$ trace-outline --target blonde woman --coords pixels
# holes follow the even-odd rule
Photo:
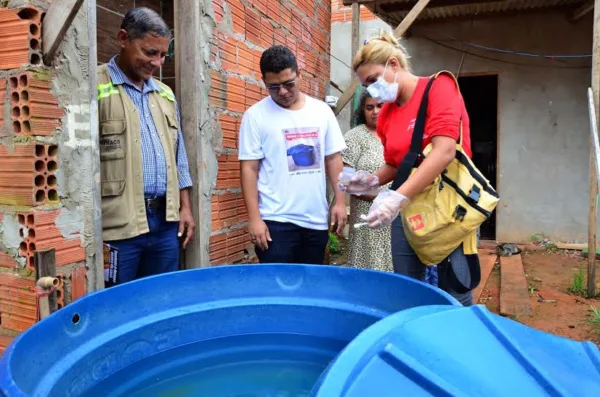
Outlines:
[[[383,32],[364,44],[355,57],[352,66],[358,78],[374,98],[385,103],[379,116],[377,130],[383,144],[385,164],[374,174],[359,171],[343,189],[350,194],[360,195],[372,192],[374,187],[385,185],[395,179],[398,167],[409,150],[418,110],[430,78],[412,75],[405,48],[389,32]],[[467,155],[471,156],[469,120],[462,96],[451,76],[440,74],[431,86],[424,130],[422,149],[431,142],[433,150],[419,165],[416,171],[395,190],[383,190],[374,201],[366,218],[369,226],[375,228],[391,224],[391,242],[394,271],[425,282],[426,268],[419,260],[405,237],[401,219],[397,218],[402,207],[434,181],[454,158],[459,137],[459,126],[462,121],[462,144]],[[447,286],[442,280],[447,271],[452,271],[462,285],[470,285],[470,276],[467,260],[461,245],[442,263],[438,265],[440,288],[444,289],[464,305],[470,305],[472,301],[472,292],[458,293]],[[342,174],[340,180],[348,180]]]

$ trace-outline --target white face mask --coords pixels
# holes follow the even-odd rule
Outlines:
[[[368,93],[376,100],[382,102],[393,102],[397,99],[398,93],[397,72],[395,75],[393,84],[388,82],[383,77],[387,68],[387,62],[383,74],[378,78],[376,82],[372,83],[367,89]]]

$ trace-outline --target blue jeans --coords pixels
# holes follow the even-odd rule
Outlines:
[[[421,281],[426,281],[427,269],[431,266],[425,266],[418,258],[405,236],[402,224],[402,220],[398,217],[392,224],[391,234],[392,256],[394,271],[399,274],[405,275]],[[449,255],[449,261],[437,266],[451,266],[459,281],[465,285],[469,285],[471,279],[466,256],[464,255],[462,245]],[[472,305],[472,291],[462,294],[452,290],[446,291],[466,307]],[[439,271],[443,274],[446,272]]]
[[[117,283],[120,284],[147,276],[179,270],[179,240],[177,236],[178,228],[178,222],[166,222],[165,209],[151,209],[147,208],[146,212],[150,232],[129,239],[107,242],[118,249],[118,258]]]
[[[317,230],[304,228],[294,224],[271,221],[265,221],[269,231],[272,241],[268,243],[268,248],[265,252],[256,246],[255,250],[260,263],[285,263],[308,264],[323,264],[327,244],[329,240],[329,234],[328,230]]]

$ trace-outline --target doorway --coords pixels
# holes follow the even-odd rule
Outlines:
[[[487,74],[485,75],[465,75],[458,78],[460,88],[470,120],[470,128],[471,144],[474,164],[490,182],[495,190],[497,186],[497,155],[498,147],[497,143],[498,133],[498,74]],[[494,211],[489,219],[481,225],[481,240],[496,240],[496,211]]]

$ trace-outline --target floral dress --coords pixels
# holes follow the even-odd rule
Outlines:
[[[383,271],[393,272],[391,249],[391,227],[375,229],[367,227],[354,228],[354,224],[364,222],[359,215],[367,214],[372,202],[363,200],[352,195],[350,199],[348,258],[348,265],[353,267]],[[347,148],[343,153],[343,162],[358,170],[364,170],[374,174],[384,165],[383,146],[379,140],[369,132],[365,125],[359,125],[346,133],[344,137],[346,141]]]
[[[391,252],[391,228],[387,227],[376,229],[365,227],[354,229],[354,224],[363,222],[359,215],[367,214],[371,205],[370,201],[362,200],[351,194],[350,199],[348,265],[359,268],[393,272],[393,268]],[[373,173],[377,172],[385,163],[383,152],[383,146],[379,140],[369,132],[365,125],[360,125],[345,133],[347,148],[343,154],[343,162],[358,170],[363,170]],[[438,284],[437,266],[427,266],[426,273],[426,282],[434,286]],[[391,183],[383,187],[390,188]]]

